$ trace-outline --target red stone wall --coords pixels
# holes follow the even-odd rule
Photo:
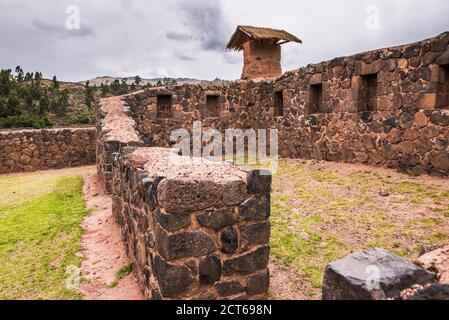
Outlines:
[[[289,72],[274,80],[258,82],[242,81],[215,84],[187,85],[164,88],[152,88],[126,98],[130,113],[136,123],[136,128],[145,143],[152,146],[170,146],[169,137],[171,130],[182,127],[190,129],[194,120],[201,120],[204,128],[211,127],[223,130],[227,128],[277,128],[279,132],[280,156],[285,157],[337,161],[390,167],[414,174],[427,174],[447,176],[449,172],[449,105],[448,98],[449,32],[437,37],[408,45],[377,50],[311,65]],[[157,119],[157,94],[172,94],[172,119]],[[374,99],[375,110],[368,111],[364,100],[367,77],[378,79]],[[206,117],[206,95],[219,93],[220,117]],[[320,110],[314,112],[311,104],[311,85],[322,85],[322,101]],[[283,92],[283,116],[274,117],[275,92]]]

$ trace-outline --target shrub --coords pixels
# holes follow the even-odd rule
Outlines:
[[[1,125],[1,128],[17,128],[26,127],[30,128],[41,129],[46,127],[50,127],[52,125],[50,121],[47,117],[27,116],[10,116],[6,118],[5,119]]]

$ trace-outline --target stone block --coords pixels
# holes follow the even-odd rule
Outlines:
[[[270,212],[270,198],[269,193],[265,195],[256,195],[250,198],[240,205],[238,210],[241,217],[245,220],[261,221],[269,218]]]
[[[247,293],[250,295],[264,294],[268,292],[269,282],[269,273],[268,269],[267,269],[263,271],[247,277],[246,286],[245,288]]]
[[[241,227],[242,243],[242,247],[245,248],[250,247],[255,245],[259,245],[268,244],[270,236],[270,221],[265,221],[263,222],[255,223],[251,224],[247,224]]]
[[[163,228],[168,231],[173,231],[186,227],[190,224],[191,219],[189,214],[168,213],[164,213],[159,210],[161,209],[156,209],[154,213],[154,215],[156,219]]]
[[[201,256],[212,253],[217,250],[217,246],[214,240],[207,234],[201,231],[184,231],[173,234],[169,234],[159,227],[156,230],[155,238],[156,246],[159,252],[159,254],[167,260],[171,260],[186,257],[192,257]]]
[[[213,284],[218,281],[221,277],[222,268],[221,261],[220,257],[216,255],[210,255],[200,259],[199,266],[199,277],[201,285],[208,284]]]
[[[389,298],[399,296],[401,291],[415,284],[426,284],[435,281],[435,275],[398,256],[380,248],[373,248],[373,249],[357,252],[330,264],[326,267],[323,284],[323,300],[373,300]]]
[[[154,273],[157,279],[160,289],[161,293],[164,298],[176,298],[187,293],[194,288],[198,286],[197,282],[195,280],[195,276],[190,268],[184,265],[177,265],[168,263],[163,260],[160,256],[156,256],[153,261]]]
[[[265,269],[267,267],[269,258],[269,246],[263,246],[238,256],[224,260],[223,267],[223,273],[228,275],[231,274],[249,274],[259,270]]]
[[[225,297],[235,295],[241,293],[243,293],[245,290],[241,283],[237,280],[233,280],[229,281],[225,281],[217,282],[214,286],[221,297]]]
[[[248,172],[247,183],[248,193],[253,194],[262,194],[269,193],[271,190],[272,176],[270,171],[266,170],[252,170]]]
[[[207,211],[203,213],[197,215],[197,219],[200,225],[217,231],[221,229],[226,226],[231,225],[238,221],[238,216],[233,208],[226,207],[212,211]]]
[[[220,245],[221,250],[226,253],[233,253],[237,251],[238,247],[239,239],[237,230],[235,226],[228,226],[219,233]]]

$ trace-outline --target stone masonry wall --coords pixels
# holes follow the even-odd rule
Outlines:
[[[16,172],[32,171],[46,169],[51,169],[95,164],[95,128],[63,128],[61,129],[25,130],[10,130],[0,131],[0,174]]]
[[[169,136],[172,129],[181,128],[191,129],[193,120],[201,120],[204,128],[212,127],[221,130],[228,128],[278,128],[279,134],[280,156],[286,157],[348,162],[390,167],[414,174],[427,174],[447,176],[449,172],[449,47],[449,32],[442,35],[413,44],[377,50],[311,65],[289,72],[274,80],[257,82],[249,81],[239,81],[227,83],[176,86],[164,88],[152,88],[123,98],[129,106],[129,113],[135,121],[135,129],[147,145],[165,147],[170,145]],[[160,118],[157,112],[157,95],[171,95],[171,117]],[[207,115],[207,96],[219,96],[219,111],[214,118]],[[366,92],[367,81],[375,82],[374,105],[372,110],[367,109]],[[313,91],[321,87],[321,104],[317,107]],[[281,94],[282,106],[275,106],[276,94]]]
[[[269,279],[268,271],[270,226],[269,222],[271,175],[262,175],[260,170],[243,171],[231,165],[212,162],[198,158],[180,157],[170,149],[154,148],[138,148],[129,146],[114,154],[113,173],[113,205],[114,215],[121,228],[128,254],[133,260],[138,277],[139,286],[146,297],[153,299],[266,299]]]

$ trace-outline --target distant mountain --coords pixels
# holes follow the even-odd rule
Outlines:
[[[97,77],[93,79],[88,80],[91,85],[96,85],[100,87],[101,83],[106,84],[110,84],[116,80],[123,81],[121,80],[126,79],[126,83],[131,86],[135,81],[135,76],[121,78],[123,77],[100,76],[102,77]],[[194,79],[190,78],[175,78],[178,85],[187,84],[194,84],[207,83],[221,81],[226,81],[224,80],[216,79],[212,81]],[[159,81],[163,82],[164,78],[158,78],[146,79],[142,78],[140,85],[145,85],[149,83],[152,85],[156,85]],[[80,81],[79,84],[84,84],[88,81]],[[169,78],[170,81],[173,78]]]

